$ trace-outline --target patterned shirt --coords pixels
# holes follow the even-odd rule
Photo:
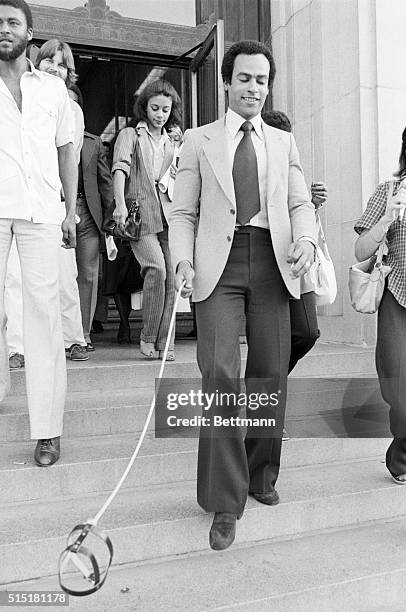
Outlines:
[[[406,219],[404,216],[394,221],[389,227],[387,234],[388,253],[386,259],[387,263],[393,268],[388,277],[388,289],[392,294],[401,306],[406,307]],[[354,227],[355,231],[360,234],[365,230],[370,230],[381,218],[385,213],[390,185],[390,180],[378,185],[378,186],[368,202],[367,207],[360,219],[357,221]],[[406,171],[401,176],[393,181],[393,195],[396,195],[402,179],[406,178]]]

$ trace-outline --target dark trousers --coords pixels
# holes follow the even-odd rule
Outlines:
[[[376,366],[383,398],[390,406],[389,416],[390,420],[390,428],[394,439],[388,449],[386,456],[386,464],[389,471],[396,475],[406,474],[406,309],[399,304],[390,292],[386,288],[378,312],[378,327],[376,353]]]
[[[204,392],[222,391],[240,393],[239,383],[241,362],[239,338],[242,316],[246,314],[248,352],[245,380],[247,394],[260,392],[271,393],[280,390],[278,406],[272,411],[279,430],[247,428],[245,440],[242,427],[227,427],[223,431],[213,428],[202,428],[199,442],[197,496],[199,504],[207,511],[240,513],[244,508],[248,492],[267,492],[272,490],[279,473],[281,447],[281,436],[286,400],[286,386],[290,349],[290,327],[288,294],[276,262],[269,231],[252,227],[236,231],[228,260],[220,280],[212,293],[206,300],[196,303],[196,317],[198,334],[197,353],[199,367],[202,374]],[[237,409],[216,405],[216,413],[228,416]],[[262,418],[270,413],[268,408],[255,410],[255,416]],[[247,410],[247,416],[253,416],[252,411]]]
[[[84,338],[87,344],[91,342],[90,331],[93,318],[96,307],[97,298],[99,258],[100,240],[100,233],[85,200],[77,199],[77,213],[80,218],[80,220],[76,227],[76,258],[78,273],[77,281],[79,292],[83,331]]]
[[[301,295],[299,300],[293,299],[289,300],[291,327],[291,353],[289,367],[289,374],[293,369],[298,361],[306,355],[314,345],[320,335],[318,327],[315,298],[314,292],[308,292]]]

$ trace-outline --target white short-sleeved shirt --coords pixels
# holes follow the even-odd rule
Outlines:
[[[70,101],[65,84],[60,78],[37,70],[29,62],[29,70],[22,75],[20,82],[22,97],[22,111],[19,110],[13,97],[0,76],[0,218],[23,219],[39,223],[59,224],[64,207],[60,195],[61,186],[59,172],[57,148],[74,142],[74,121]]]
[[[73,113],[74,117],[74,148],[76,160],[79,165],[80,160],[81,150],[83,145],[84,135],[84,117],[83,112],[81,108],[77,102],[70,98],[71,109]]]

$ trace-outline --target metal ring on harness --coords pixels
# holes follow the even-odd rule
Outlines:
[[[96,526],[90,523],[76,525],[67,537],[67,546],[60,556],[58,572],[60,586],[64,592],[76,596],[84,596],[92,594],[101,588],[105,581],[113,558],[113,546],[111,540],[107,535],[96,528]],[[86,548],[83,544],[90,533],[99,538],[106,545],[109,555],[109,560],[104,570],[102,572],[95,556],[88,548]],[[69,561],[81,572],[83,578],[89,581],[94,585],[90,589],[76,590],[67,585],[64,577],[65,571],[65,567]],[[73,542],[71,540],[74,533],[79,532]],[[87,564],[80,557],[86,558]]]

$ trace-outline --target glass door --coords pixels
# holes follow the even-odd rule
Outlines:
[[[75,54],[75,64],[79,76],[78,85],[84,97],[85,124],[88,131],[102,136],[102,141],[108,143],[113,139],[119,130],[126,126],[132,117],[135,98],[146,84],[152,80],[163,78],[171,82],[181,97],[182,101],[184,120],[187,125],[190,119],[187,112],[188,104],[187,100],[183,100],[184,82],[184,72],[187,76],[187,70],[181,68],[152,64],[147,61],[128,61],[111,57],[80,54]]]
[[[221,75],[221,65],[224,54],[224,21],[218,19],[189,66],[191,89],[191,111],[192,127],[196,127],[211,122],[220,117],[225,113],[225,93]]]

